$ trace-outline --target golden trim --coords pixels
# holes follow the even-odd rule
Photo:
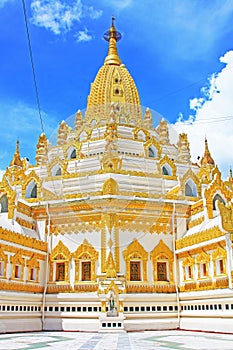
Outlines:
[[[206,231],[201,231],[197,233],[195,233],[189,236],[184,237],[176,241],[176,250],[184,248],[200,243],[204,242],[223,236],[224,234],[220,229],[218,226],[214,226],[213,228],[205,230]]]
[[[157,246],[154,247],[150,254],[150,259],[151,259],[153,263],[154,273],[154,282],[162,282],[157,280],[157,263],[161,261],[164,262],[168,262],[168,266],[169,266],[168,272],[169,272],[167,277],[169,278],[169,282],[173,282],[173,263],[174,257],[173,253],[163,241],[161,239]]]
[[[6,242],[10,242],[34,249],[41,250],[39,251],[47,252],[47,243],[42,241],[37,240],[28,236],[5,229],[1,227],[0,228],[0,239],[6,241]]]
[[[147,281],[147,269],[148,253],[138,241],[137,239],[134,239],[132,243],[123,251],[123,256],[126,262],[126,280],[130,282],[130,261],[135,260],[143,261],[142,262],[142,281],[145,282]]]
[[[78,282],[82,280],[82,273],[81,275],[79,274],[80,262],[83,261],[88,260],[86,261],[91,261],[91,281],[96,281],[96,263],[98,259],[98,253],[92,245],[85,239],[84,239],[83,243],[80,245],[72,255],[75,261],[75,282]]]

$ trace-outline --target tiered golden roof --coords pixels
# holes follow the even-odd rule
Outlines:
[[[99,118],[101,113],[102,117],[107,117],[111,108],[111,104],[114,103],[119,104],[120,108],[128,106],[129,111],[135,115],[136,119],[141,118],[140,100],[137,88],[133,79],[124,64],[122,64],[118,53],[116,43],[121,37],[120,33],[116,31],[113,21],[112,24],[108,32],[106,32],[104,37],[109,43],[108,53],[105,59],[104,64],[99,70],[94,81],[91,85],[90,93],[88,99],[85,120],[90,122]]]

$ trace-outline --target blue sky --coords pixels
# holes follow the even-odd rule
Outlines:
[[[107,44],[103,39],[103,33],[109,28],[112,14],[116,17],[116,26],[124,38],[118,43],[118,51],[122,61],[126,65],[137,85],[143,106],[149,107],[162,115],[180,132],[188,132],[193,160],[203,153],[204,137],[207,137],[212,154],[225,176],[233,162],[232,156],[233,134],[233,114],[233,0],[100,0],[96,1],[74,0],[25,0],[39,94],[45,131],[49,137],[60,121],[85,108],[90,86],[107,53]],[[15,148],[15,142],[19,137],[21,157],[29,157],[33,165],[36,143],[41,130],[34,89],[22,4],[22,0],[0,0],[0,41],[1,45],[0,66],[0,170],[8,166]]]

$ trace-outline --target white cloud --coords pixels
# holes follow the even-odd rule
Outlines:
[[[202,97],[190,99],[190,108],[193,112],[186,121],[181,116],[175,125],[176,130],[179,132],[186,132],[189,138],[192,157],[194,162],[196,162],[198,156],[202,156],[204,151],[204,139],[207,138],[210,151],[216,163],[223,172],[224,177],[228,176],[229,169],[233,164],[233,156],[232,152],[233,142],[233,100],[232,96],[233,86],[233,51],[229,51],[219,60],[226,65],[221,71],[212,75],[209,80],[208,85],[201,90]]]
[[[102,11],[95,10],[92,6],[84,6],[80,0],[71,1],[51,0],[32,0],[31,6],[32,16],[31,20],[33,24],[51,31],[52,32],[57,35],[62,33],[66,33],[72,30],[75,22],[80,22],[83,17],[88,17],[92,19],[97,19],[102,15]]]
[[[92,35],[88,33],[88,31],[86,27],[83,31],[80,31],[73,36],[75,37],[77,42],[87,42],[91,40],[92,40]]]
[[[102,10],[97,10],[92,7],[94,6],[84,6],[83,8],[83,12],[86,17],[90,17],[92,19],[97,19],[102,16],[103,12]]]

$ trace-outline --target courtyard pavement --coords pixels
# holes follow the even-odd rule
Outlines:
[[[222,334],[173,330],[171,331],[149,331],[141,332],[119,333],[98,333],[64,332],[40,332],[30,333],[0,334],[0,349],[5,350],[63,350],[149,350],[233,350],[233,334]]]

